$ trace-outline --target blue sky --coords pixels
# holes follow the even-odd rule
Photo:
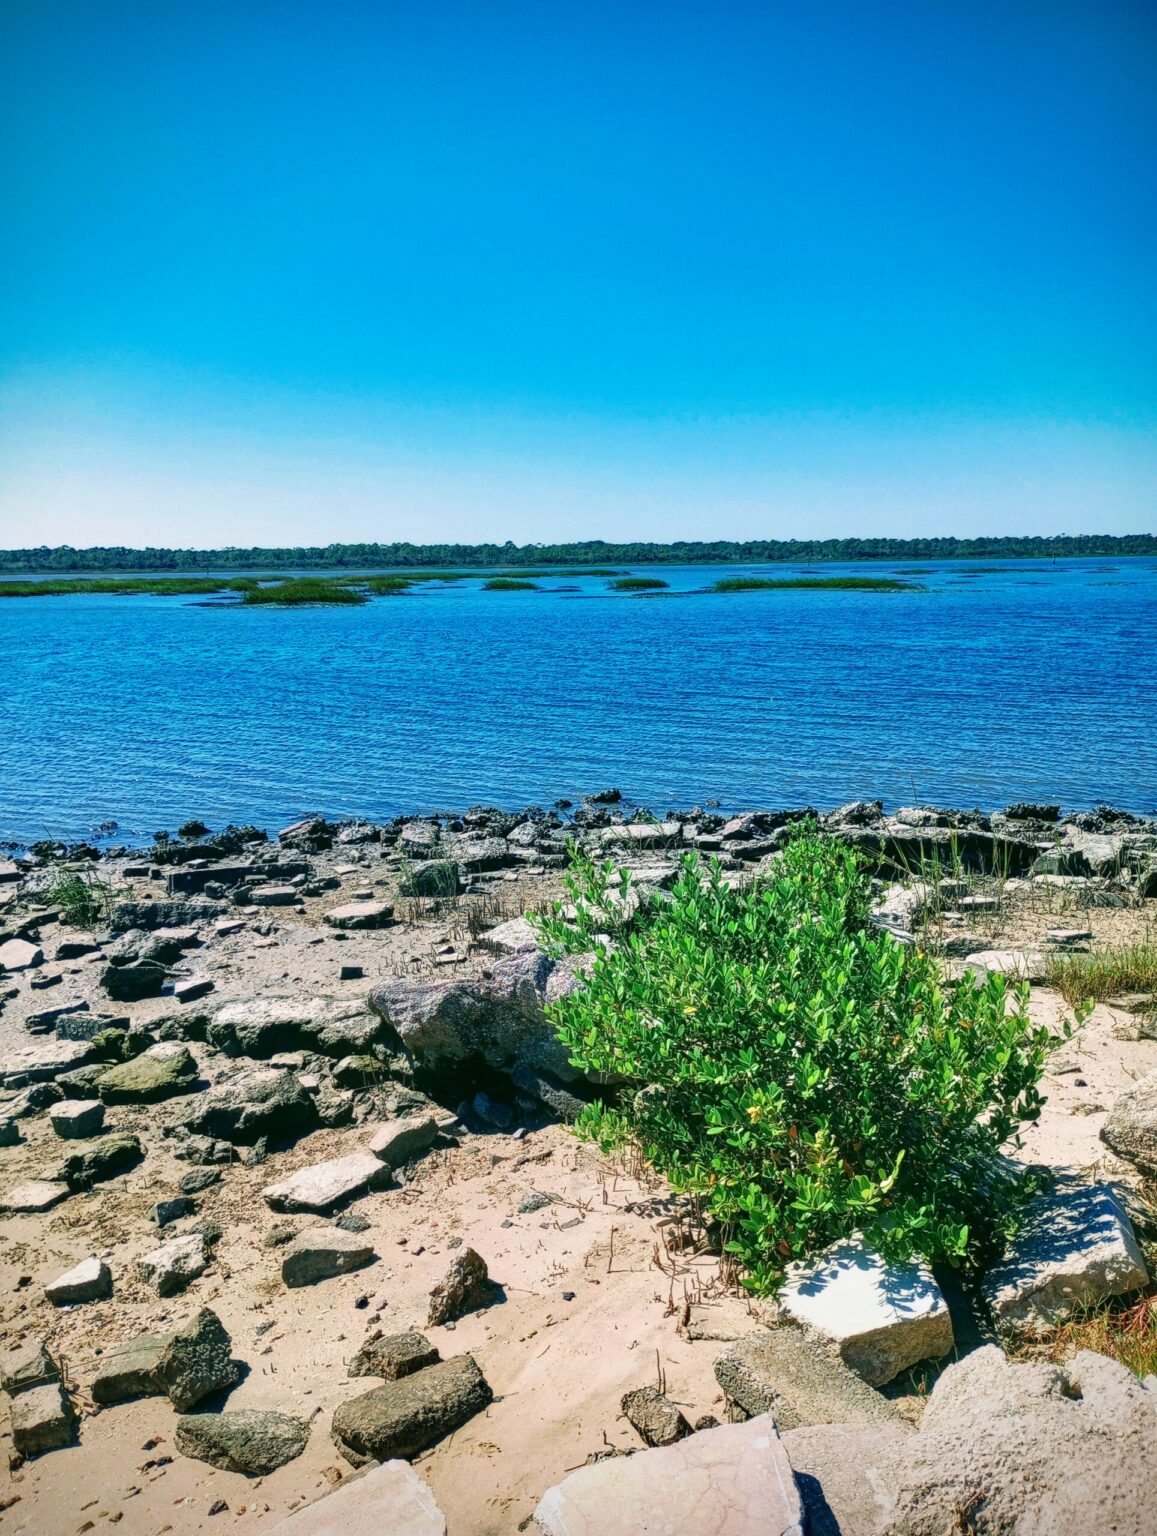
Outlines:
[[[310,3],[11,0],[0,24],[0,543],[288,543],[370,538],[752,537],[1153,529],[1157,472],[1156,10],[1146,3],[704,3]]]

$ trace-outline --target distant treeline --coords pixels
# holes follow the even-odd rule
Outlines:
[[[228,548],[215,550],[108,547],[81,549],[66,546],[0,551],[0,572],[135,571],[175,572],[343,568],[503,568],[568,565],[735,564],[774,562],[840,562],[870,560],[929,560],[959,558],[1049,558],[1103,556],[1157,555],[1157,534],[1117,536],[1088,534],[1044,537],[782,540],[647,543],[613,543],[597,540],[558,544],[463,544],[363,543],[281,548]]]

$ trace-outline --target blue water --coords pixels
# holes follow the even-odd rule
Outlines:
[[[214,827],[234,819],[274,827],[305,811],[376,817],[485,802],[515,808],[612,786],[651,807],[832,805],[857,797],[992,808],[1016,799],[1049,798],[1073,809],[1104,801],[1145,813],[1157,810],[1157,561],[1128,560],[924,566],[921,593],[776,592],[718,595],[701,590],[735,569],[664,568],[670,596],[611,595],[603,578],[543,578],[540,593],[486,593],[477,579],[346,609],[236,610],[176,597],[69,597],[0,601],[0,838],[79,837],[112,818],[123,841],[199,816]],[[894,574],[900,566],[823,567],[820,574]],[[800,574],[801,567],[754,568],[752,574]]]

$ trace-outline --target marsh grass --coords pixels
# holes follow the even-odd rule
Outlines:
[[[1049,958],[1047,973],[1048,982],[1072,1007],[1087,1001],[1098,1002],[1127,993],[1157,992],[1157,942],[1147,941],[1107,949],[1088,954],[1058,954]]]
[[[539,590],[535,582],[521,578],[503,577],[494,577],[484,582],[484,590],[491,591],[535,591]]]
[[[633,592],[639,592],[666,589],[669,585],[667,581],[659,578],[637,577],[627,576],[612,581],[608,584],[614,591]]]
[[[247,592],[258,589],[257,578],[213,578],[190,576],[160,577],[53,578],[42,580],[16,580],[0,581],[0,597],[35,597],[49,595],[143,595],[169,596],[186,595],[211,595],[224,592]]]
[[[1088,1350],[1115,1358],[1141,1379],[1157,1372],[1157,1296],[1150,1295],[1128,1305],[1118,1302],[1093,1308],[1062,1326],[1042,1342],[1023,1345],[1016,1353],[1017,1357],[1063,1363],[1079,1351]]]
[[[107,921],[111,910],[112,888],[92,871],[60,870],[50,881],[44,891],[45,899],[58,909],[63,922],[73,927],[91,930]]]
[[[246,590],[242,598],[242,606],[265,606],[288,607],[331,605],[362,605],[368,600],[365,592],[352,586],[340,585],[332,580],[316,578],[301,578],[281,581],[271,586],[256,587]]]
[[[717,593],[735,593],[762,590],[853,590],[876,591],[922,591],[916,584],[891,578],[873,577],[807,577],[787,578],[735,577],[718,579],[710,590]]]

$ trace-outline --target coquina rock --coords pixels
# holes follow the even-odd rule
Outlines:
[[[1112,1151],[1150,1175],[1157,1175],[1157,1071],[1147,1075],[1118,1097],[1101,1131],[1101,1138]]]

